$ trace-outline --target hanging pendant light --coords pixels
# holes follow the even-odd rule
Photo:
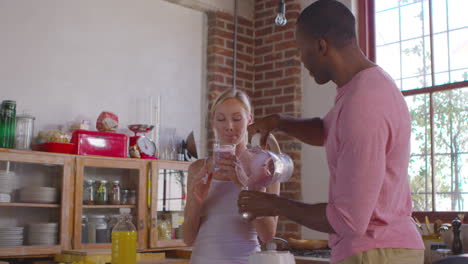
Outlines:
[[[238,6],[237,8],[238,2],[238,0],[235,0],[234,3],[234,30],[233,49],[233,69],[232,73],[233,75],[232,84],[232,88],[233,92],[235,92],[237,88],[236,89],[237,73],[237,31],[238,23],[237,12]]]
[[[277,14],[275,20],[275,24],[279,26],[285,26],[287,23],[285,6],[285,1],[283,0],[279,0],[278,5]]]

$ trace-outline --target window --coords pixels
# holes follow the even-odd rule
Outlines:
[[[409,168],[409,174],[413,198],[414,211],[445,212],[453,212],[468,211],[468,20],[465,16],[468,9],[468,1],[464,0],[365,0],[359,2],[359,35],[361,47],[368,56],[373,59],[394,78],[406,99],[412,118],[411,158]]]

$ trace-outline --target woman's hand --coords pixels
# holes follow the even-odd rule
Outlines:
[[[199,204],[203,204],[205,201],[208,195],[209,190],[213,176],[213,173],[209,172],[208,169],[208,164],[205,164],[196,176],[194,180],[192,189],[192,193],[195,199]]]
[[[236,156],[230,154],[226,154],[222,153],[220,158],[217,162],[216,167],[217,167],[217,171],[215,173],[215,178],[221,180],[229,180],[235,183],[237,186],[242,187],[242,185],[239,181],[238,177],[237,176],[237,170],[240,165]]]

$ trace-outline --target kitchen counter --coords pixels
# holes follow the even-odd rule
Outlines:
[[[330,260],[327,258],[322,258],[303,256],[295,256],[295,258],[296,264],[323,264],[330,263]]]
[[[169,258],[165,258],[167,259],[153,260],[144,260],[138,261],[138,264],[188,264],[190,263],[188,259],[181,259]]]

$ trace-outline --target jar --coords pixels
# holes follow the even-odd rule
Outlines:
[[[106,180],[102,180],[99,182],[99,186],[97,189],[96,194],[96,198],[95,200],[97,205],[106,205],[108,202],[108,187],[107,185],[108,181]]]
[[[111,204],[114,205],[120,205],[121,203],[121,188],[119,183],[121,183],[118,181],[113,181],[111,186],[109,199]]]
[[[18,115],[16,118],[15,142],[15,148],[17,149],[30,150],[33,138],[34,128],[34,123],[35,117],[34,117],[30,114],[24,113],[26,114]]]
[[[130,191],[131,190],[126,189],[125,188],[122,192],[121,204],[124,205],[129,205]]]
[[[94,242],[90,241],[88,242],[91,243],[109,243],[107,236],[107,227],[106,216],[104,215],[90,215],[88,216],[89,220],[89,226],[90,226],[89,230],[89,234],[93,233],[95,239]]]
[[[130,190],[129,199],[129,204],[132,205],[136,205],[137,198],[136,194],[136,190]]]
[[[171,239],[172,235],[172,228],[171,223],[166,215],[161,215],[160,219],[158,220],[158,224],[157,228],[158,232],[158,240],[167,240]]]
[[[87,216],[83,215],[82,218],[81,229],[82,243],[87,243],[88,241],[88,221]]]
[[[96,243],[96,222],[94,219],[94,215],[88,215],[87,217],[88,221],[87,226],[87,241],[85,242],[93,244]]]
[[[87,205],[91,205],[95,204],[94,190],[94,186],[95,182],[94,180],[88,179],[89,180],[85,180],[83,190],[83,204]]]

